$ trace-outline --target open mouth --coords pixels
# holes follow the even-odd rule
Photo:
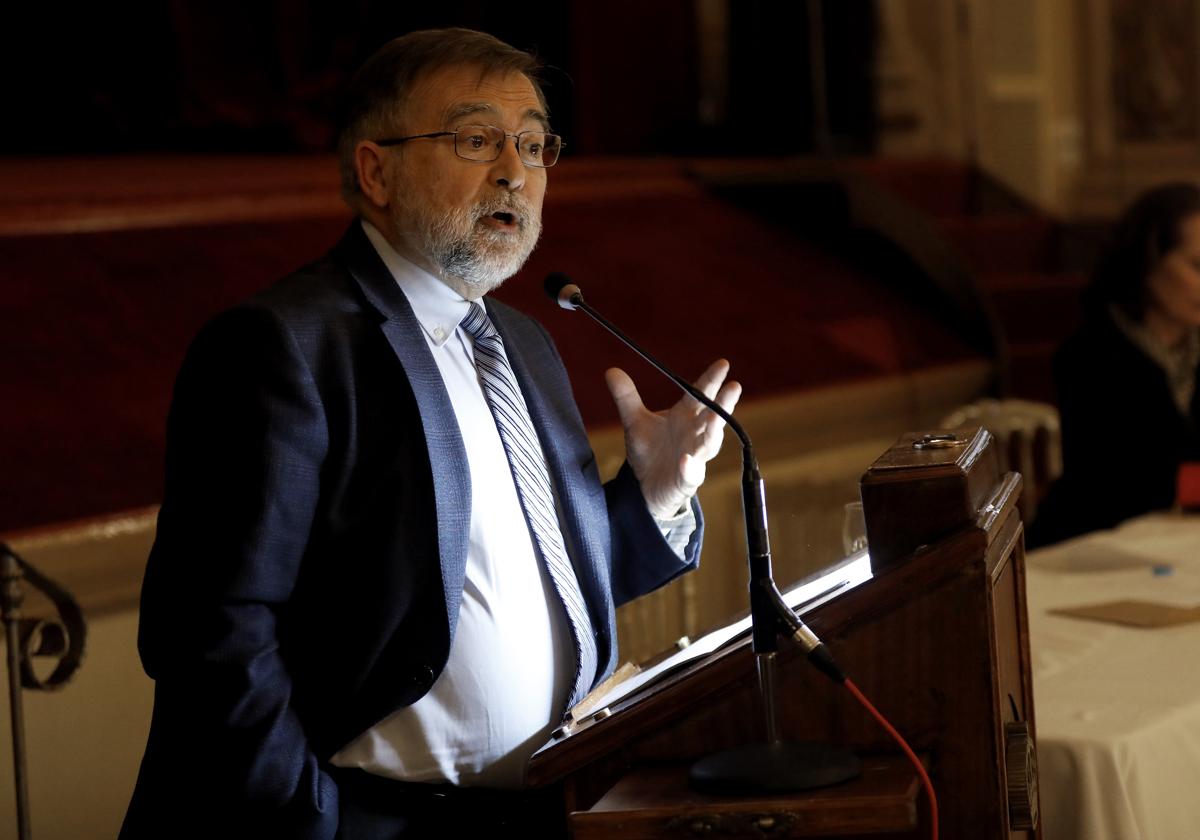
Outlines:
[[[511,213],[503,211],[498,211],[491,214],[491,218],[496,220],[506,226],[514,225],[517,220],[515,215]]]

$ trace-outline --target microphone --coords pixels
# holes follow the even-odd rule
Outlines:
[[[752,442],[740,422],[712,399],[661,363],[584,300],[581,289],[565,273],[553,272],[544,279],[544,291],[563,309],[583,311],[685,392],[723,419],[737,435],[743,447],[743,502],[751,578],[750,594],[753,635],[753,650],[756,655],[773,655],[777,650],[777,633],[782,622],[816,667],[840,685],[847,679],[824,644],[786,603],[773,580],[767,523],[764,485],[753,450]]]
[[[683,390],[727,422],[741,440],[743,455],[742,493],[750,575],[749,589],[753,650],[766,730],[766,743],[753,743],[709,755],[692,765],[688,777],[694,789],[716,793],[771,792],[805,790],[856,777],[862,771],[858,758],[846,750],[820,744],[785,742],[781,738],[776,711],[776,673],[779,630],[786,628],[816,668],[840,685],[850,684],[824,644],[785,602],[772,577],[764,485],[749,437],[740,423],[712,399],[671,371],[585,302],[580,288],[561,272],[548,275],[543,288],[562,308],[582,310]]]
[[[575,310],[583,301],[581,290],[564,274],[560,272],[553,272],[544,279],[544,289],[549,297],[557,302],[560,307],[569,310]]]
[[[583,311],[637,354],[688,394],[722,418],[735,431],[744,448],[751,446],[750,440],[740,423],[729,413],[691,384],[658,361],[611,322],[585,302],[580,288],[561,272],[555,272],[548,275],[544,282],[544,288],[548,296],[565,309]]]

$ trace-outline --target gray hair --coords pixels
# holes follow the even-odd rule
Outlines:
[[[355,166],[355,149],[362,140],[377,139],[395,131],[411,88],[418,78],[447,66],[466,65],[479,67],[481,78],[496,73],[518,72],[527,77],[533,86],[543,110],[547,111],[539,80],[541,62],[532,54],[515,48],[486,33],[460,28],[447,28],[415,31],[390,41],[373,54],[354,75],[347,90],[343,121],[338,138],[338,149],[342,197],[354,208],[361,193]]]

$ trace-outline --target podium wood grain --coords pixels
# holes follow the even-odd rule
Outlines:
[[[646,767],[628,774],[590,810],[570,815],[574,840],[595,840],[617,837],[627,840],[680,837],[715,836],[730,840],[737,838],[795,838],[840,837],[868,834],[881,838],[907,836],[917,827],[919,781],[913,768],[903,756],[883,756],[864,759],[862,776],[845,784],[801,794],[757,797],[724,797],[703,795],[688,789],[686,763]]]

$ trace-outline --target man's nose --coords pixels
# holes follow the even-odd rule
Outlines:
[[[501,145],[500,155],[492,164],[492,170],[491,174],[493,181],[497,186],[514,191],[522,189],[526,179],[526,167],[520,158],[514,137],[505,137]]]

